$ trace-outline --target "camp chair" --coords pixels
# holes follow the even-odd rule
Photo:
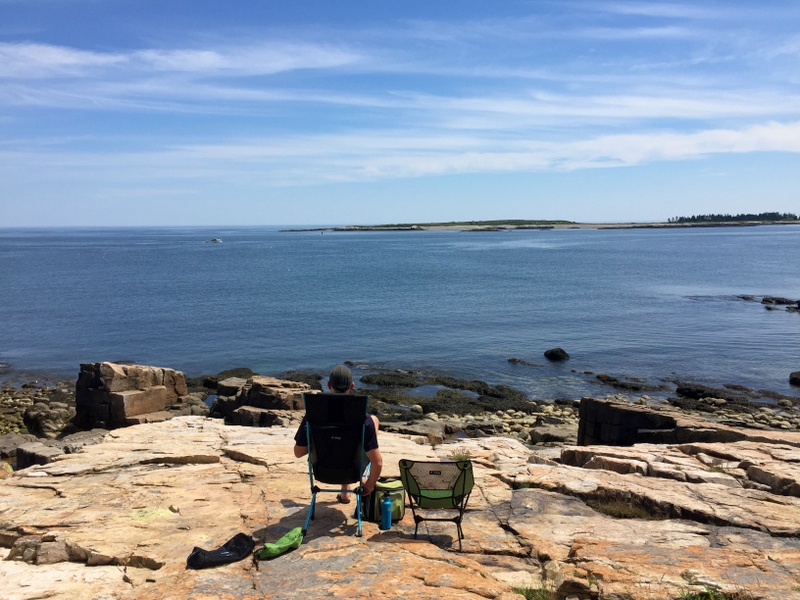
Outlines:
[[[402,458],[399,463],[401,479],[410,499],[410,504],[415,523],[414,536],[416,540],[419,525],[423,520],[442,521],[452,521],[457,525],[459,552],[462,548],[461,541],[464,537],[461,524],[470,494],[474,485],[474,480],[471,460],[440,462],[414,461]],[[417,510],[438,510],[440,509],[456,509],[459,515],[452,517],[423,517]]]
[[[323,394],[303,394],[306,412],[306,433],[308,445],[308,468],[312,498],[303,530],[305,536],[310,520],[314,518],[317,493],[321,492],[344,493],[343,485],[356,483],[360,486],[367,462],[364,450],[365,423],[368,397],[345,394]],[[361,503],[361,496],[357,489],[350,492],[356,496],[357,536],[362,536]],[[326,484],[339,484],[334,488],[320,488],[315,481]]]

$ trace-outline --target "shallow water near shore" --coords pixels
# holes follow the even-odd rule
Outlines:
[[[637,377],[654,384],[668,377],[713,385],[736,384],[800,396],[788,383],[789,372],[800,370],[800,314],[768,309],[739,295],[800,297],[800,226],[658,230],[536,230],[476,233],[446,232],[281,232],[274,228],[0,229],[0,304],[3,316],[0,362],[8,364],[6,380],[25,371],[75,378],[81,362],[126,360],[180,369],[190,376],[242,366],[273,376],[292,369],[325,372],[338,361],[353,360],[358,374],[388,367],[424,370],[515,387],[534,399],[573,398],[614,392],[596,382],[595,373]],[[549,363],[541,354],[558,345],[572,356],[564,363]],[[513,356],[538,366],[508,363]]]

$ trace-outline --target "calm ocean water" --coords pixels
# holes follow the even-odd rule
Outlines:
[[[192,376],[245,365],[265,375],[292,369],[325,371],[338,361],[351,360],[370,369],[381,367],[424,369],[511,385],[539,399],[611,393],[584,371],[648,379],[680,378],[711,385],[730,383],[800,395],[788,385],[789,372],[800,370],[800,314],[766,310],[760,304],[735,298],[740,294],[800,297],[800,226],[658,230],[569,230],[486,232],[413,232],[289,233],[267,228],[56,229],[0,229],[0,361],[15,372],[39,371],[76,377],[81,362],[124,360],[176,368]],[[548,364],[541,353],[559,345],[572,355],[565,364]],[[538,367],[509,364],[510,356],[542,365]]]

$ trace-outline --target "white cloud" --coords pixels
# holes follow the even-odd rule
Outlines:
[[[147,49],[124,53],[101,53],[54,45],[31,43],[0,43],[0,77],[26,79],[38,79],[50,77],[109,77],[109,68],[124,67],[115,77],[129,79],[155,73],[168,72],[210,76],[272,74],[300,69],[328,69],[357,63],[361,57],[355,52],[329,44],[297,43],[281,43],[206,49]]]
[[[646,40],[698,38],[704,34],[700,31],[688,27],[676,26],[646,27],[628,27],[620,26],[616,27],[591,28],[577,29],[571,35],[580,38],[617,42],[627,40]]]
[[[595,10],[614,14],[676,19],[718,19],[727,12],[717,10],[695,3],[677,3],[673,2],[665,3],[636,1],[638,2],[592,2],[583,4],[587,10]]]
[[[661,161],[689,160],[711,155],[759,152],[800,153],[800,121],[786,123],[772,122],[736,129],[708,129],[690,133],[658,132],[591,136],[571,141],[545,140],[500,140],[467,135],[429,134],[423,131],[411,131],[401,134],[391,131],[361,132],[357,134],[271,137],[211,144],[188,144],[150,152],[95,153],[58,152],[54,147],[17,151],[8,149],[0,155],[0,161],[7,170],[36,163],[47,176],[57,175],[67,180],[82,180],[88,175],[99,180],[110,178],[124,187],[131,182],[172,182],[178,185],[198,186],[205,181],[255,182],[262,187],[293,186],[342,181],[369,181],[448,174],[507,172],[536,172],[635,166]]]
[[[126,62],[127,58],[121,54],[105,54],[46,44],[28,43],[0,43],[0,77],[19,78],[37,78],[61,76],[80,76],[85,74],[93,68],[113,66]]]
[[[676,160],[689,159],[711,154],[761,152],[781,152],[800,153],[800,122],[784,123],[771,122],[757,125],[738,130],[728,129],[717,129],[688,133],[647,133],[605,136],[566,145],[564,157],[573,168],[596,165],[601,167],[606,161],[611,165],[635,165],[662,160]]]
[[[254,46],[227,47],[216,49],[141,50],[132,54],[132,58],[140,62],[144,68],[151,68],[156,71],[167,71],[213,75],[225,74],[240,75],[272,74],[300,69],[326,69],[355,64],[360,60],[360,56],[353,51],[329,44],[292,43],[274,43]]]

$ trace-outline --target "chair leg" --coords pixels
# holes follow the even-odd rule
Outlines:
[[[310,506],[307,515],[304,526],[302,530],[304,536],[308,528],[310,520],[314,518],[316,497],[316,493],[312,493],[312,497]]]
[[[362,498],[360,494],[356,494],[356,502],[357,524],[357,528],[356,537],[362,537],[362,512],[361,508]]]
[[[423,517],[419,515],[413,514],[415,525],[414,539],[418,539],[418,529],[420,524],[424,519]],[[414,512],[412,507],[412,513]]]
[[[462,541],[465,537],[463,531],[462,524],[463,518],[466,508],[466,501],[459,508],[459,514],[455,521],[457,526],[458,535],[459,541],[459,551],[462,552]]]

